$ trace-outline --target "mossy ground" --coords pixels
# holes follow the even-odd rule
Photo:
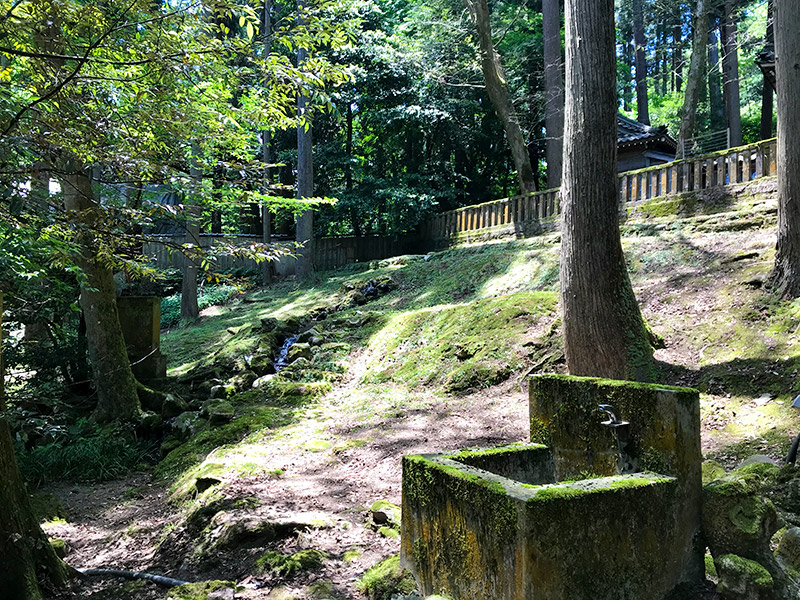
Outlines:
[[[156,469],[161,481],[190,500],[196,476],[211,474],[222,481],[213,493],[240,491],[262,496],[263,504],[300,505],[328,502],[351,529],[333,527],[343,546],[331,549],[319,577],[336,579],[335,597],[360,597],[353,582],[373,564],[397,551],[397,541],[364,529],[362,515],[381,497],[400,503],[399,455],[527,440],[526,395],[520,385],[525,372],[563,371],[557,314],[559,235],[555,233],[535,238],[463,246],[423,256],[402,257],[311,276],[302,283],[283,281],[205,311],[197,324],[173,329],[162,336],[162,351],[169,359],[171,377],[180,377],[215,356],[235,368],[260,343],[260,318],[302,319],[315,309],[340,305],[352,289],[371,279],[390,277],[398,286],[373,301],[332,313],[318,324],[326,339],[309,366],[296,374],[295,383],[314,383],[317,372],[335,373],[325,381],[332,391],[295,402],[278,401],[257,390],[232,396],[235,418],[229,423],[207,428],[173,451]],[[625,222],[623,242],[635,291],[646,320],[667,345],[656,352],[660,383],[701,388],[704,449],[728,468],[752,452],[781,455],[800,426],[800,418],[790,408],[800,369],[800,304],[778,301],[748,282],[765,277],[774,255],[774,228],[753,228],[764,201],[739,199],[743,212],[734,216],[735,205],[726,205],[724,214],[665,215]],[[274,549],[290,557],[298,547],[318,546],[313,539],[304,545]],[[197,500],[183,504],[172,526],[191,511]],[[737,219],[747,221],[749,229],[725,228]],[[494,410],[492,422],[481,411]],[[372,486],[359,487],[367,478]]]

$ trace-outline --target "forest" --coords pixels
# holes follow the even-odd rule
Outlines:
[[[0,0],[0,501],[0,600],[131,598],[135,600],[309,599],[786,600],[800,597],[800,379],[800,144],[800,4],[791,0],[269,0],[256,4],[236,0]]]

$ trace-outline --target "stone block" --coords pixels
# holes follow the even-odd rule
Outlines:
[[[160,298],[153,296],[123,296],[116,299],[120,323],[131,363],[131,368],[135,377],[141,382],[145,382],[166,378],[167,359],[160,353]]]

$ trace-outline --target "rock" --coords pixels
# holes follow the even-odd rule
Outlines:
[[[370,510],[372,520],[375,524],[382,525],[389,525],[393,527],[399,527],[401,519],[401,508],[398,506],[386,500],[377,500],[372,506]]]
[[[252,370],[246,370],[231,378],[227,383],[228,385],[232,385],[236,392],[240,392],[245,391],[251,388],[252,384],[259,376]]]
[[[308,343],[311,338],[321,335],[320,331],[315,327],[313,327],[303,332],[298,335],[298,343]]]
[[[278,328],[279,322],[277,319],[269,317],[260,319],[262,330],[268,333],[275,331]]]
[[[235,415],[235,410],[232,404],[225,400],[211,399],[204,403],[199,415],[206,417],[212,425],[217,425],[226,423],[231,421]]]
[[[251,548],[264,546],[277,539],[288,537],[308,528],[307,524],[290,521],[275,521],[256,515],[222,511],[215,514],[208,525],[202,533],[193,553],[193,559],[201,561],[214,557],[215,554],[237,548]]]
[[[800,528],[793,527],[786,530],[778,546],[778,556],[788,566],[796,570],[800,570]]]
[[[724,600],[775,600],[775,585],[772,576],[760,563],[732,554],[725,554],[715,561],[717,571],[719,579],[717,590]]]
[[[702,464],[702,481],[703,485],[724,477],[725,473],[724,467],[719,463],[715,461],[704,461]]]
[[[250,361],[250,368],[258,378],[264,375],[275,373],[275,365],[274,367],[275,356],[274,352],[271,351],[267,352],[259,352],[252,357]]]
[[[779,467],[780,465],[777,461],[767,455],[755,454],[750,456],[741,462],[736,468],[737,469],[751,465],[758,464],[766,464],[773,465]]]
[[[236,389],[235,385],[229,383],[225,383],[227,384],[213,386],[210,391],[210,397],[213,399],[227,399],[231,397],[236,394]]]
[[[166,457],[169,453],[181,445],[182,441],[177,437],[173,435],[170,435],[165,438],[160,447],[160,455],[162,459]]]
[[[145,431],[151,433],[160,431],[163,424],[163,420],[161,415],[155,412],[145,411],[140,415],[139,420],[141,428]]]
[[[172,428],[177,437],[184,440],[196,434],[205,425],[205,421],[200,419],[199,413],[190,411],[186,411],[177,416],[172,422]]]
[[[261,389],[267,387],[270,382],[277,376],[273,373],[260,377],[253,382],[252,387],[254,389]]]
[[[167,394],[164,399],[161,409],[161,415],[166,420],[173,418],[188,410],[188,404],[181,398],[175,395]]]
[[[295,343],[289,348],[288,357],[287,356],[288,363],[291,363],[299,358],[305,358],[310,360],[313,356],[310,344],[306,343]]]
[[[313,347],[317,346],[321,346],[325,342],[325,338],[324,338],[320,336],[314,336],[309,339],[309,344]]]
[[[705,485],[703,489],[703,531],[712,554],[715,558],[728,554],[733,554],[761,562],[771,560],[770,539],[779,527],[777,512],[772,502],[762,494],[769,487],[774,485],[779,469],[771,464],[756,463],[736,470],[722,478]]]

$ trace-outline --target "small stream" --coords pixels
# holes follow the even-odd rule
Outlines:
[[[299,337],[299,334],[295,334],[286,339],[280,349],[277,357],[274,362],[275,372],[277,373],[288,365],[288,356],[289,350],[297,341]]]

